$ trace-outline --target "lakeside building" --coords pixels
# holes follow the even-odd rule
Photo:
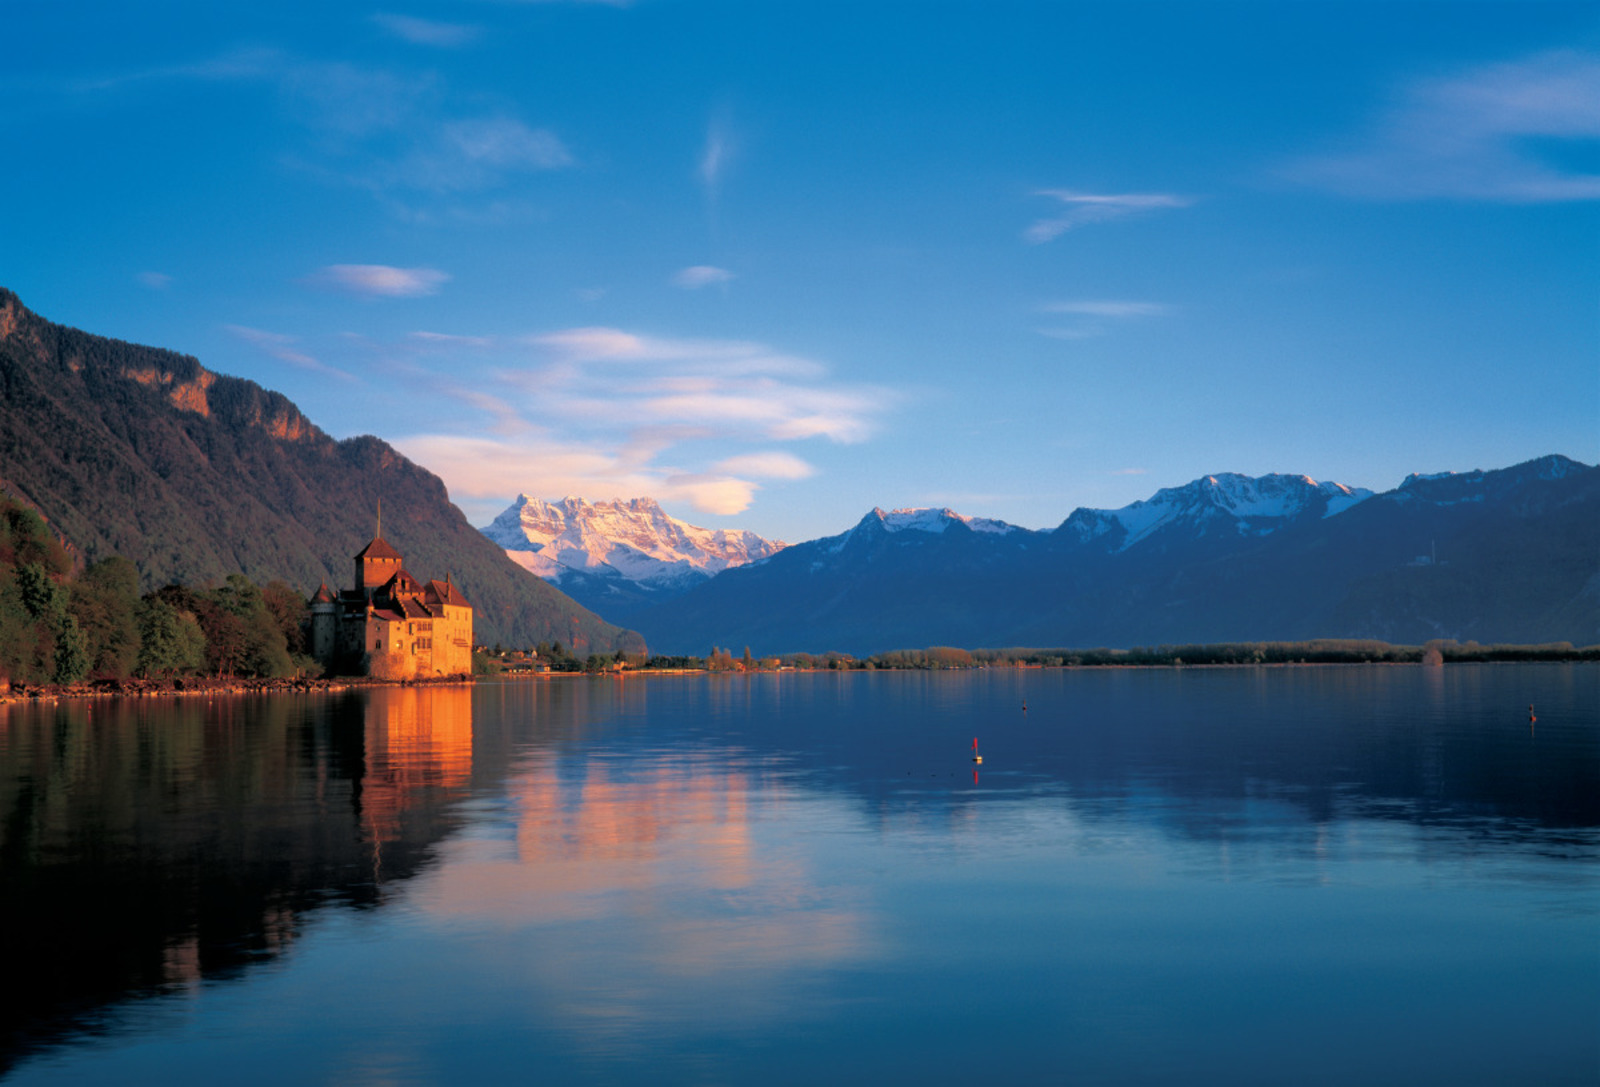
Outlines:
[[[402,555],[382,538],[380,532],[354,557],[354,588],[335,593],[323,582],[309,601],[311,655],[330,672],[359,672],[386,679],[407,679],[471,674],[473,608],[447,574],[445,580],[419,581],[404,569]]]

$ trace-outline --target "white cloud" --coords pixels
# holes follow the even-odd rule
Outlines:
[[[671,281],[674,286],[686,289],[697,289],[712,285],[726,283],[734,279],[733,272],[718,267],[701,265],[683,268],[672,277]]]
[[[1131,476],[1147,474],[1148,469],[1137,467],[1129,467],[1111,470],[1108,474],[1119,476]]]
[[[1406,87],[1368,133],[1351,148],[1302,158],[1282,171],[1290,179],[1345,195],[1373,199],[1458,199],[1513,203],[1533,203],[1600,199],[1600,175],[1564,166],[1550,153],[1582,148],[1592,151],[1600,137],[1600,54],[1575,50],[1563,50],[1478,68],[1452,78],[1419,80]]]
[[[1051,197],[1065,205],[1065,210],[1056,216],[1037,220],[1026,229],[1023,235],[1026,240],[1036,244],[1049,241],[1074,228],[1085,224],[1108,221],[1150,211],[1191,206],[1193,199],[1175,194],[1151,193],[1097,194],[1056,189],[1038,190],[1034,195]]]
[[[308,283],[370,297],[412,297],[435,294],[443,283],[449,280],[449,275],[439,270],[427,268],[403,268],[381,265],[332,265],[324,268],[307,279]]]
[[[725,459],[713,466],[714,470],[733,475],[761,478],[793,480],[808,478],[815,474],[815,468],[804,460],[787,452],[777,451],[768,451],[741,455]]]
[[[480,35],[480,28],[473,26],[447,23],[399,14],[379,13],[371,17],[373,21],[393,36],[414,44],[448,48],[460,47],[473,41]]]
[[[670,467],[637,465],[602,444],[563,440],[541,433],[504,439],[450,434],[425,434],[393,440],[397,449],[447,480],[453,502],[476,510],[483,521],[497,513],[517,493],[579,495],[593,499],[650,496],[664,502],[685,502],[705,513],[730,516],[748,509],[760,484],[717,472],[695,473]]]
[[[355,380],[353,375],[325,364],[295,347],[299,341],[297,337],[244,326],[228,324],[222,327],[232,335],[253,345],[271,357],[301,369],[349,381]]]
[[[819,377],[826,369],[811,360],[777,354],[759,343],[743,341],[648,337],[609,327],[581,327],[528,337],[527,343],[549,350],[562,361],[573,363],[621,362],[654,362],[693,363],[696,372],[721,376],[764,374],[798,377]]]
[[[507,366],[474,381],[469,391],[459,379],[431,378],[419,370],[389,370],[484,413],[487,422],[464,423],[459,431],[416,435],[394,443],[444,478],[455,496],[478,503],[489,516],[518,492],[613,497],[649,495],[665,501],[681,501],[707,513],[732,514],[748,507],[764,481],[794,481],[814,475],[814,466],[781,444],[819,438],[848,444],[867,440],[896,399],[888,390],[837,384],[820,362],[784,355],[753,341],[660,337],[620,329],[591,327],[560,330],[512,341],[496,340],[490,350],[534,350],[531,365]],[[412,353],[478,350],[473,337],[432,336],[407,338]]]
[[[170,286],[173,277],[167,274],[153,271],[144,271],[137,274],[136,279],[142,286],[154,290],[165,290]]]
[[[1048,303],[1039,308],[1044,312],[1072,314],[1117,319],[1166,315],[1171,310],[1165,304],[1142,301],[1090,300],[1074,300]]]

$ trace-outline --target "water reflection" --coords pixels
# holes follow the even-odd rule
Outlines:
[[[449,878],[429,878],[416,888],[411,903],[432,923],[473,935],[467,950],[484,956],[475,966],[515,970],[520,984],[553,998],[542,1010],[544,1028],[555,1024],[598,1052],[643,1052],[677,1027],[711,1018],[734,1032],[769,1025],[794,1012],[794,985],[806,974],[862,958],[866,943],[857,887],[828,887],[804,850],[760,829],[829,803],[772,780],[764,780],[759,766],[728,752],[710,758],[687,752],[635,766],[613,760],[537,755],[521,764],[506,786],[509,825],[451,842],[444,851]]]
[[[447,805],[465,786],[471,767],[471,702],[468,688],[394,689],[332,698],[294,697],[145,700],[0,707],[0,951],[9,991],[0,1044],[0,1068],[51,1040],[113,1027],[121,1000],[194,990],[202,979],[226,978],[281,954],[298,939],[306,912],[332,902],[363,909],[383,902],[388,884],[414,876],[435,843],[459,824]]]
[[[1572,1068],[1574,1025],[1600,1012],[1593,939],[1600,852],[1600,671],[1448,668],[793,676],[530,682],[366,691],[350,695],[0,708],[0,941],[14,991],[1,1070],[66,1038],[117,1030],[116,1056],[65,1045],[21,1070],[122,1079],[141,1058],[154,1079],[254,1066],[262,1078],[440,1082],[537,1066],[557,1080],[930,1079],[1156,1079],[1237,1082],[1239,1044],[1338,1050],[1322,1080],[1360,1078],[1396,1036],[1423,1053],[1464,1032],[1455,1071],[1492,1068],[1471,1051],[1522,1032],[1550,1067]],[[131,1015],[177,1003],[192,1029]],[[1175,1038],[1199,1064],[1161,1064],[1153,1055]],[[175,1043],[187,1028],[208,1033],[206,1047]],[[982,775],[972,776],[973,734],[981,737]],[[1306,1069],[1267,1060],[1279,1080]]]

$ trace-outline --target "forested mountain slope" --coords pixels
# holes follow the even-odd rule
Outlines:
[[[520,645],[558,639],[582,651],[641,650],[640,637],[605,622],[511,561],[452,505],[442,481],[373,436],[336,441],[310,423],[288,399],[246,380],[214,374],[192,357],[109,339],[51,323],[28,311],[14,294],[0,287],[0,486],[35,505],[88,561],[118,553],[135,562],[147,589],[175,580],[199,585],[240,572],[260,582],[281,578],[312,592],[321,580],[336,588],[349,584],[353,555],[373,536],[379,500],[383,505],[383,536],[404,554],[408,569],[421,578],[451,575],[476,607],[476,640]]]

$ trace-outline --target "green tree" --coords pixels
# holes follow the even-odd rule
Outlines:
[[[150,595],[142,601],[138,617],[140,644],[136,665],[137,674],[148,677],[164,677],[179,673],[198,671],[206,666],[204,633],[191,612],[181,610],[159,595]]]
[[[53,683],[68,684],[80,682],[87,676],[90,666],[90,660],[87,640],[79,626],[76,617],[69,614],[64,616],[55,642]]]
[[[280,677],[294,674],[295,669],[289,654],[285,636],[277,620],[267,606],[262,590],[244,575],[231,574],[223,585],[207,594],[214,606],[208,627],[206,614],[197,615],[206,631],[208,660],[218,675],[241,674],[268,677]]]
[[[89,674],[104,678],[122,679],[131,674],[137,662],[139,647],[138,613],[140,605],[137,568],[125,558],[112,556],[89,567],[71,587],[69,608],[83,634],[89,661]]]

